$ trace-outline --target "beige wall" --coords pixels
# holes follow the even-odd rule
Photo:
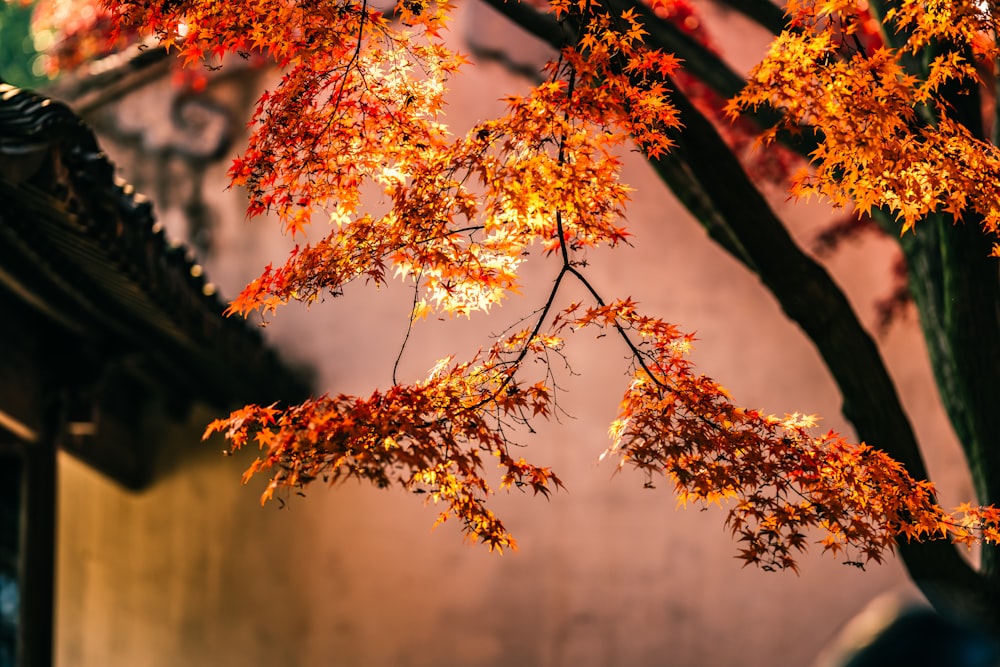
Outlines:
[[[158,482],[143,494],[128,494],[68,457],[61,460],[57,650],[59,667],[159,666],[534,666],[665,665],[674,667],[808,665],[847,619],[884,591],[913,594],[897,561],[861,572],[825,557],[804,558],[800,576],[742,569],[719,510],[676,509],[667,483],[648,491],[635,473],[612,476],[613,464],[597,462],[625,382],[622,349],[611,339],[597,341],[578,334],[570,351],[578,377],[564,379],[569,417],[525,438],[535,459],[556,468],[569,488],[548,502],[518,493],[497,503],[522,550],[499,557],[463,543],[454,525],[430,531],[436,512],[400,490],[380,491],[355,485],[314,489],[285,508],[257,506],[258,489],[238,486],[247,459],[220,456],[221,443],[199,444],[200,426],[212,416],[200,411],[187,429],[165,425],[150,430],[150,443],[169,443]],[[632,295],[651,312],[699,333],[695,359],[742,403],[778,413],[794,410],[822,414],[824,427],[844,429],[837,393],[813,350],[753,277],[717,249],[638,159],[629,159],[624,179],[636,187],[631,213],[636,247],[590,255],[589,277],[607,295]],[[380,292],[354,291],[306,311],[290,306],[266,331],[288,356],[317,365],[321,390],[365,393],[387,383],[408,313],[408,291],[398,285]],[[948,503],[971,495],[951,434],[941,417],[914,322],[895,327],[882,344],[930,457],[931,467]],[[281,261],[286,246],[264,222],[244,224],[237,193],[221,190],[223,166],[217,166],[201,191],[218,225],[208,273],[230,296],[267,261]],[[404,379],[416,378],[447,350],[472,350],[502,325],[476,319],[421,326],[402,366]],[[887,287],[886,243],[871,243],[842,251],[831,264],[864,316],[872,320],[873,302]],[[495,97],[521,84],[496,64],[472,67],[450,105],[456,116],[475,119],[496,110]],[[495,314],[506,322],[530,311],[555,268],[533,259],[527,268],[534,285]],[[799,233],[808,238],[828,215],[817,206],[788,209]],[[146,108],[165,91],[153,89],[129,103]],[[118,146],[121,164],[135,159],[136,146]],[[452,29],[458,36],[470,27],[463,11]],[[167,201],[160,208],[167,221],[180,219]]]

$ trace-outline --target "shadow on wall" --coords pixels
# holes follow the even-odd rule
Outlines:
[[[156,453],[152,473],[153,482],[150,486],[161,483],[196,467],[215,464],[224,457],[222,453],[225,445],[217,440],[209,441],[202,441],[201,436],[207,423],[222,414],[218,411],[198,403],[192,408],[182,421],[170,420],[161,414],[151,415],[144,425],[142,436],[146,442],[150,443]],[[233,466],[231,483],[238,484],[237,473],[242,471],[243,467],[238,464]]]

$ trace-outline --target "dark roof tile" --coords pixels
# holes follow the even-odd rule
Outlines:
[[[0,244],[6,248],[0,259],[0,284],[43,311],[55,326],[71,329],[83,339],[110,341],[144,356],[173,390],[194,391],[194,397],[222,406],[235,403],[301,399],[307,392],[306,382],[282,364],[254,327],[240,319],[223,317],[224,305],[187,248],[168,244],[150,203],[114,175],[114,167],[101,151],[93,132],[65,104],[0,83],[0,202]]]

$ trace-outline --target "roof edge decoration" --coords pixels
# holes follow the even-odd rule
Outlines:
[[[33,353],[47,378],[39,394],[52,394],[46,387],[60,385],[59,393],[83,404],[83,413],[96,411],[123,413],[142,413],[135,397],[154,396],[164,398],[178,416],[196,400],[222,408],[243,403],[302,399],[308,392],[308,383],[282,363],[257,330],[239,318],[224,317],[225,307],[189,249],[168,242],[148,200],[115,176],[114,167],[101,150],[92,130],[65,104],[0,82],[0,237],[0,290],[5,308],[13,304],[21,333],[14,343]],[[44,428],[44,420],[23,407],[12,416],[28,430]],[[141,486],[141,480],[126,478],[92,456],[84,457],[129,486]],[[71,415],[66,420],[71,432],[89,434],[82,421]],[[12,417],[0,389],[0,415]],[[0,384],[8,381],[0,367]],[[6,397],[15,405],[22,397]],[[62,411],[80,411],[71,405]]]

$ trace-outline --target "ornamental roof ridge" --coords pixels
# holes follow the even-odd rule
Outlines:
[[[281,362],[257,329],[241,319],[224,317],[225,307],[189,248],[168,242],[151,204],[128,183],[115,177],[115,168],[102,151],[93,131],[66,105],[45,96],[0,82],[0,195],[6,203],[0,210],[0,288],[12,292],[44,315],[51,323],[112,355],[141,357],[144,373],[174,392],[221,406],[239,403],[302,399],[308,392],[308,382]]]

